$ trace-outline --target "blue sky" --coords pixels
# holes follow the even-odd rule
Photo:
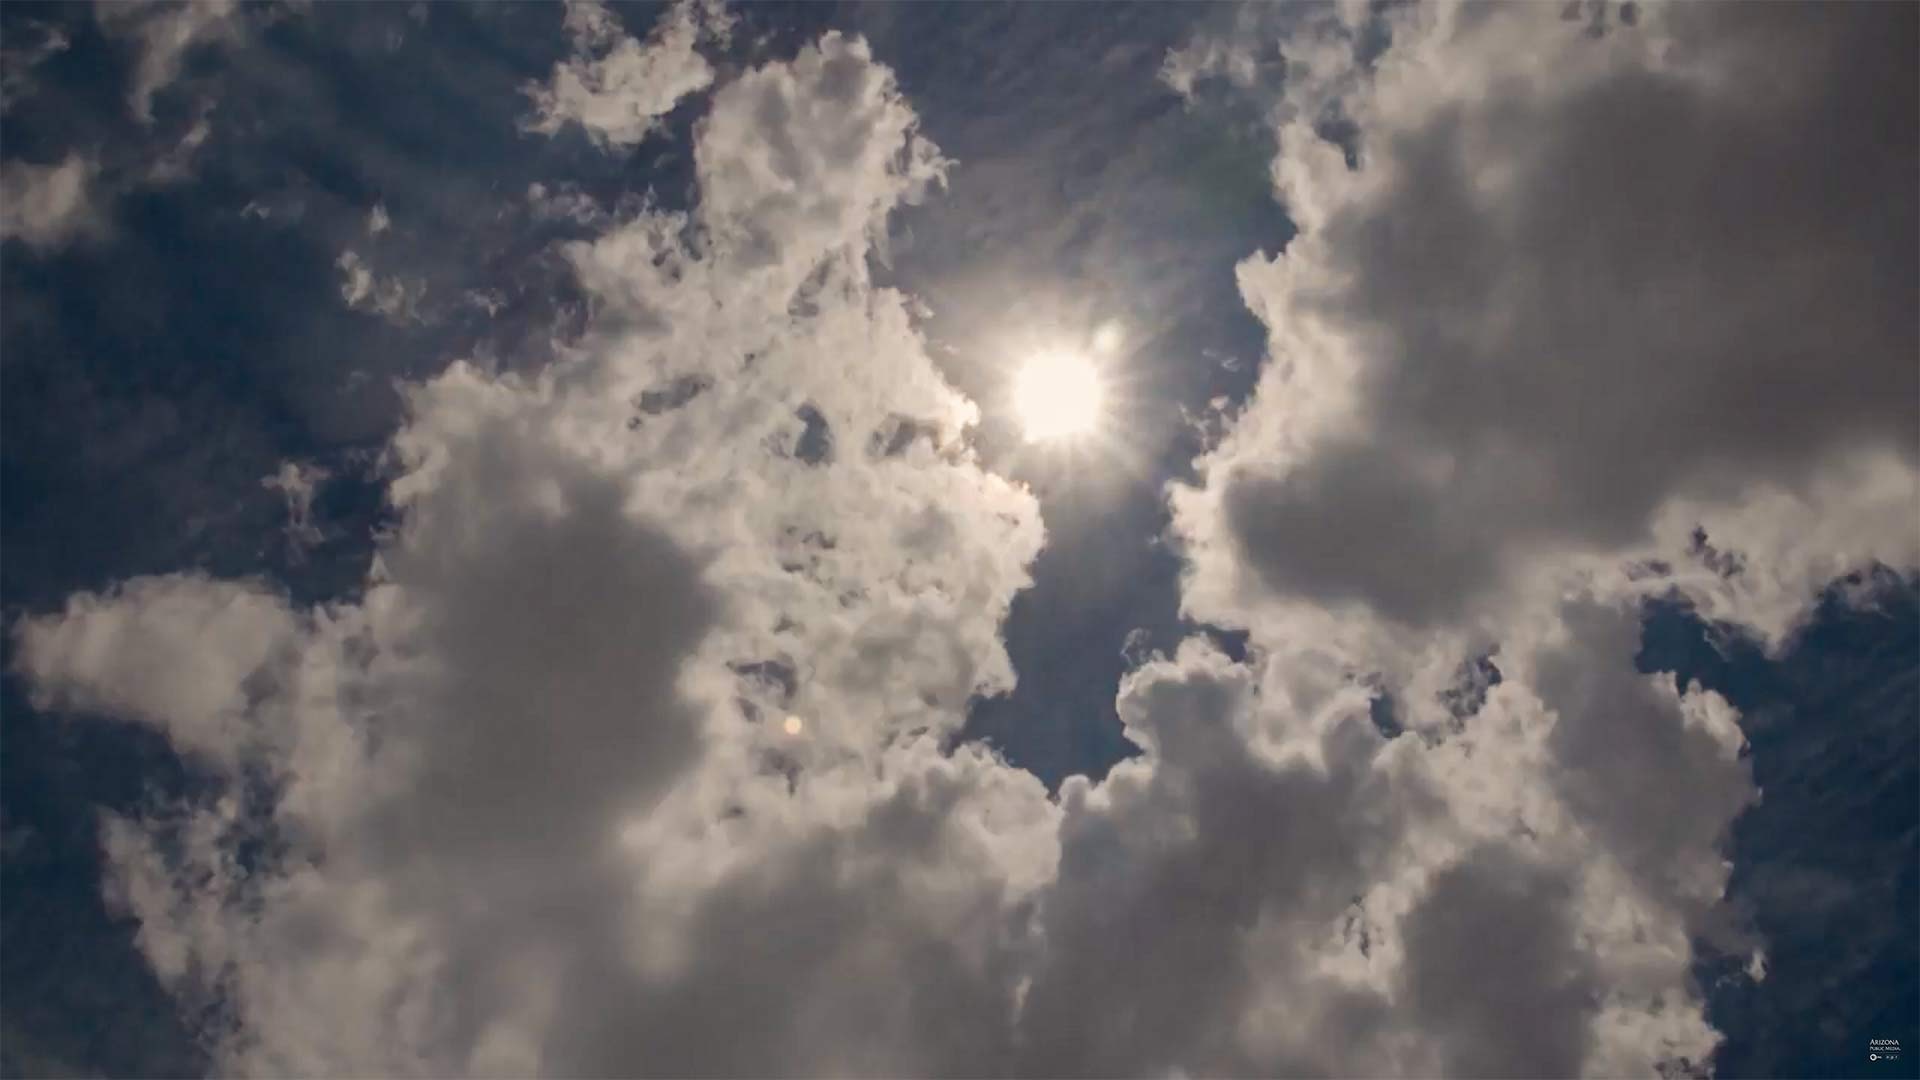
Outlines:
[[[1911,6],[736,5],[6,5],[0,197],[0,538],[4,1071],[10,1074],[1518,1074],[1912,1075],[1914,1059],[1868,1060],[1872,1038],[1920,1051],[1915,477],[1920,475]],[[1088,365],[1102,398],[1089,431],[1037,439],[1018,374],[1039,355]]]

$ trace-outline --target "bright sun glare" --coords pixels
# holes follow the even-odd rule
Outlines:
[[[1098,369],[1087,357],[1068,352],[1049,352],[1032,357],[1016,375],[1013,391],[1013,401],[1027,438],[1037,441],[1087,433],[1095,427],[1099,418],[1103,394],[1103,387]]]

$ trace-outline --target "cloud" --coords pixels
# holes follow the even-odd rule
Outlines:
[[[222,1067],[236,1072],[601,1074],[693,1071],[964,1072],[1005,1060],[1012,997],[1035,891],[1052,875],[1054,812],[1038,782],[974,747],[943,753],[971,697],[1012,681],[997,628],[1042,538],[1032,496],[981,469],[959,435],[975,412],[936,372],[898,294],[867,279],[868,237],[933,160],[890,77],[855,39],[830,36],[719,90],[696,149],[702,199],[694,217],[645,210],[566,250],[599,315],[559,362],[534,376],[493,376],[461,363],[408,391],[409,420],[392,441],[394,530],[383,539],[359,597],[308,609],[254,586],[190,577],[142,578],[18,625],[19,667],[48,706],[109,712],[155,726],[206,773],[214,795],[106,827],[114,903],[138,921],[141,950],[188,1009],[210,1009]],[[778,189],[791,178],[831,186],[799,203]],[[238,861],[249,836],[267,841],[265,862]],[[753,107],[773,95],[791,106],[783,119]]]
[[[971,699],[1012,685],[1000,627],[1046,535],[1032,494],[981,467],[967,433],[980,415],[931,362],[906,297],[868,274],[889,214],[942,182],[947,163],[864,40],[835,33],[715,85],[693,130],[694,202],[684,213],[538,186],[527,201],[592,233],[559,248],[588,309],[548,367],[503,375],[463,361],[413,386],[387,458],[394,515],[357,594],[304,608],[262,585],[187,575],[138,578],[15,624],[16,666],[41,707],[111,714],[161,730],[205,780],[203,793],[104,826],[110,899],[229,1072],[288,1074],[1638,1075],[1702,1070],[1719,1044],[1693,976],[1698,941],[1758,957],[1761,944],[1725,902],[1727,830],[1756,797],[1738,711],[1716,694],[1635,668],[1644,595],[1667,591],[1778,633],[1831,572],[1912,551],[1912,410],[1908,256],[1835,205],[1911,222],[1911,137],[1864,91],[1897,56],[1903,8],[1686,8],[1581,24],[1523,6],[1288,17],[1273,180],[1304,231],[1285,251],[1241,264],[1241,291],[1271,337],[1260,389],[1170,499],[1188,616],[1247,633],[1232,657],[1203,636],[1135,661],[1116,698],[1138,756],[1050,797],[1033,777],[957,736]],[[707,15],[677,7],[643,47],[594,6],[569,9],[576,49],[535,104],[611,146],[637,143],[675,101],[720,79],[694,51]],[[343,297],[378,307],[381,281],[349,251]],[[1354,154],[1321,136],[1336,107]],[[1392,45],[1364,62],[1358,42],[1377,29]],[[290,501],[312,482],[281,473]]]
[[[1348,695],[1349,712],[1312,755],[1280,759],[1251,745],[1252,726],[1267,712],[1254,672],[1194,640],[1172,660],[1160,659],[1136,670],[1121,689],[1119,707],[1128,735],[1146,755],[1120,764],[1098,786],[1071,777],[1062,789],[1060,878],[1043,905],[1045,956],[1025,1001],[1019,1075],[1298,1072],[1329,1068],[1303,1058],[1316,1028],[1337,1026],[1340,1012],[1359,1001],[1334,982],[1311,979],[1314,945],[1286,933],[1297,926],[1329,930],[1359,893],[1404,825],[1395,812],[1405,799],[1390,771],[1374,767],[1379,742],[1364,726],[1364,693]],[[1254,1015],[1260,995],[1297,990],[1292,1037]]]
[[[1075,777],[1063,789],[1059,881],[1041,900],[1043,953],[1022,1013],[1020,1075],[1104,1075],[1182,1070],[1208,1074],[1445,1075],[1627,1075],[1706,1060],[1717,1042],[1690,977],[1689,933],[1715,933],[1726,948],[1750,944],[1719,904],[1728,868],[1717,852],[1733,819],[1754,796],[1733,711],[1719,698],[1632,671],[1638,623],[1634,610],[1573,602],[1503,642],[1500,682],[1478,707],[1422,733],[1382,739],[1371,716],[1374,690],[1336,667],[1274,650],[1237,663],[1198,638],[1136,670],[1120,690],[1120,714],[1144,756],[1122,763],[1098,786]],[[1437,702],[1408,704],[1410,714],[1441,710]],[[1656,793],[1647,800],[1621,800],[1622,790]]]
[[[398,276],[378,277],[358,253],[347,249],[336,259],[336,266],[342,273],[340,292],[342,300],[352,309],[376,314],[397,325],[418,319],[418,309],[426,291],[424,281],[402,279]]]
[[[831,32],[788,67],[759,69],[736,80],[717,95],[694,152],[702,190],[701,219],[744,265],[768,264],[774,282],[786,286],[818,259],[818,251],[856,231],[876,242],[882,234],[885,207],[915,200],[944,177],[946,164],[933,144],[917,136],[915,116],[899,95],[890,71],[873,63],[867,43]],[[904,138],[891,144],[857,137],[870,129],[900,131]]]
[[[147,171],[145,181],[150,184],[163,184],[183,180],[190,175],[195,157],[212,133],[211,115],[212,109],[210,102],[202,102],[192,125],[172,148],[157,157]]]
[[[1441,1032],[1432,1058],[1439,1074],[1464,1076],[1579,1075],[1586,1060],[1590,1021],[1604,984],[1576,938],[1572,885],[1565,874],[1512,858],[1501,846],[1489,846],[1436,874],[1423,901],[1404,924],[1407,956],[1403,987],[1412,1018]],[[1486,949],[1493,940],[1500,943],[1500,970],[1488,971]]]
[[[53,252],[82,239],[107,234],[107,214],[122,195],[181,182],[191,176],[196,158],[212,134],[212,105],[202,101],[189,128],[168,145],[146,144],[132,148],[112,147],[99,151],[70,150],[60,163],[46,166],[19,161],[0,162],[0,238],[17,237],[40,252]]]
[[[179,78],[189,52],[202,45],[237,39],[242,30],[241,13],[236,0],[188,0],[184,2],[124,3],[99,0],[95,7],[96,18],[106,35],[132,39],[138,52],[128,92],[128,106],[132,115],[143,124],[153,123],[153,98]]]
[[[206,757],[232,769],[244,754],[258,751],[259,732],[246,680],[276,664],[294,639],[294,623],[275,596],[256,585],[188,576],[134,579],[103,595],[77,594],[60,614],[29,619],[14,627],[22,669],[33,672],[36,707],[122,714],[167,731],[184,753]]]
[[[1700,517],[1737,518],[1764,489],[1801,502],[1835,491],[1838,471],[1890,468],[1907,479],[1880,487],[1909,507],[1920,428],[1913,300],[1920,281],[1911,234],[1919,164],[1910,112],[1882,92],[1911,59],[1892,44],[1911,28],[1911,11],[1777,6],[1761,11],[1660,9],[1623,24],[1565,22],[1543,7],[1497,14],[1448,7],[1395,17],[1392,46],[1369,79],[1355,74],[1358,36],[1328,20],[1317,27],[1320,54],[1344,43],[1349,66],[1303,65],[1279,109],[1275,182],[1304,233],[1282,252],[1242,263],[1240,289],[1269,329],[1273,360],[1238,427],[1206,461],[1204,485],[1177,498],[1181,530],[1192,542],[1201,614],[1245,609],[1234,593],[1364,609],[1411,627],[1471,618],[1542,562],[1656,550],[1675,561]],[[1907,525],[1853,538],[1854,559],[1911,560],[1915,538]],[[1358,168],[1315,129],[1331,103],[1358,127]],[[1832,563],[1827,552],[1808,545],[1784,558]],[[1763,68],[1785,72],[1764,94],[1752,89]]]
[[[1268,328],[1270,353],[1255,395],[1171,498],[1188,616],[1248,631],[1244,664],[1197,641],[1138,670],[1121,692],[1121,714],[1146,756],[1063,792],[1061,881],[1043,905],[1047,959],[1027,1001],[1042,1041],[1031,1071],[1503,1075],[1638,1074],[1705,1067],[1718,1041],[1691,976],[1695,943],[1760,955],[1755,937],[1725,902],[1727,829],[1756,798],[1737,711],[1716,695],[1635,671],[1641,597],[1674,591],[1778,641],[1834,575],[1878,563],[1920,568],[1915,542],[1915,255],[1857,209],[1914,221],[1912,117],[1874,89],[1909,69],[1910,13],[1869,9],[1675,9],[1566,23],[1553,8],[1408,8],[1367,27],[1329,13],[1295,15],[1284,30],[1273,180],[1302,232],[1281,253],[1241,263],[1241,294]],[[1200,43],[1169,60],[1169,79],[1183,94],[1212,73],[1259,92],[1258,45]],[[1260,828],[1229,813],[1254,806],[1265,844],[1237,851],[1234,837]]]
[[[90,192],[100,172],[93,158],[74,151],[58,164],[42,165],[13,161],[0,164],[0,240],[17,238],[36,250],[52,251],[102,226]]]
[[[332,476],[328,469],[309,463],[283,461],[278,471],[261,479],[262,487],[280,492],[285,501],[287,519],[284,529],[290,555],[296,562],[304,558],[306,552],[323,541],[324,533],[313,521],[313,502],[318,491]]]
[[[659,130],[663,117],[684,97],[707,88],[714,80],[714,69],[696,49],[700,43],[725,42],[733,20],[716,0],[681,0],[666,11],[644,44],[623,32],[614,13],[597,0],[568,0],[564,25],[574,45],[574,55],[556,65],[547,83],[530,85],[525,90],[533,100],[535,113],[524,122],[526,130],[552,136],[570,123],[579,124],[593,141],[604,148],[629,149]]]
[[[127,192],[180,182],[191,175],[195,160],[212,134],[213,99],[204,97],[191,108],[192,120],[164,145],[149,139],[122,140],[84,153],[73,149],[60,164],[49,166],[10,161],[0,166],[0,237],[20,237],[37,250],[50,251],[103,226],[102,210]],[[127,105],[140,124],[152,128],[154,97],[179,79],[190,51],[203,45],[240,40],[247,27],[242,12],[233,0],[191,0],[187,2],[100,2],[94,6],[94,17],[104,36],[132,41],[137,52]],[[38,91],[33,69],[71,46],[63,30],[28,23],[42,33],[37,43],[0,50],[0,112]]]

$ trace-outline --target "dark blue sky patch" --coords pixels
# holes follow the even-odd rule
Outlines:
[[[107,911],[101,892],[103,863],[96,834],[101,810],[132,814],[153,804],[157,795],[178,795],[191,789],[191,781],[158,732],[132,724],[40,713],[29,708],[14,677],[0,680],[0,938],[0,1073],[8,1076],[111,1075],[201,1075],[209,1061],[176,1014],[175,1006],[134,946],[135,922]],[[13,645],[8,639],[0,651],[10,669]]]
[[[922,326],[960,388],[985,403],[1003,399],[1006,371],[1021,359],[995,350],[1008,330],[1032,322],[1083,338],[1106,319],[1124,327],[1124,391],[1109,420],[1111,446],[1084,462],[1019,461],[1019,438],[1002,409],[985,408],[981,440],[989,465],[1007,459],[1040,498],[1049,541],[1033,568],[1034,586],[1015,598],[1005,635],[1020,682],[1010,695],[976,702],[966,728],[1051,784],[1077,772],[1096,778],[1134,749],[1121,733],[1112,701],[1129,632],[1144,628],[1148,647],[1170,651],[1192,629],[1177,618],[1177,560],[1155,541],[1166,525],[1162,483],[1185,475],[1201,444],[1181,413],[1202,414],[1215,396],[1238,400],[1249,391],[1265,332],[1243,307],[1232,275],[1235,261],[1260,248],[1278,249],[1294,230],[1269,194],[1270,134],[1191,113],[1156,76],[1164,57],[1190,30],[1192,11],[1163,7],[877,5],[853,9],[846,24],[872,38],[877,54],[894,64],[927,134],[955,164],[943,194],[895,215],[892,279],[933,311]],[[1235,368],[1221,364],[1225,355],[1249,359]]]
[[[1869,1039],[1896,1039],[1904,1049],[1920,1040],[1920,865],[1914,858],[1920,827],[1920,585],[1888,575],[1877,581],[1868,604],[1856,608],[1832,591],[1777,661],[1769,661],[1754,642],[1728,627],[1705,625],[1683,608],[1664,603],[1650,609],[1639,666],[1645,671],[1674,670],[1683,686],[1696,679],[1741,709],[1761,801],[1735,822],[1730,853],[1735,865],[1727,894],[1764,938],[1769,973],[1757,984],[1741,973],[1746,958],[1718,955],[1704,942],[1697,976],[1709,991],[1709,1017],[1728,1034],[1714,1061],[1720,1076],[1882,1076],[1867,1061]],[[1885,1075],[1914,1075],[1910,1058]]]

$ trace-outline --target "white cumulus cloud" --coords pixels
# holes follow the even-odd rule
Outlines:
[[[570,123],[579,124],[599,146],[625,149],[634,147],[658,130],[663,118],[682,98],[707,88],[714,80],[714,69],[696,48],[703,43],[725,41],[733,20],[717,0],[682,0],[669,8],[644,42],[624,33],[616,15],[599,0],[569,0],[564,23],[575,48],[571,57],[556,64],[547,83],[529,85],[525,91],[533,99],[534,113],[525,122],[525,129],[551,136]]]
[[[304,610],[255,587],[188,577],[142,579],[17,626],[22,669],[48,702],[152,723],[225,783],[224,796],[106,829],[115,903],[134,916],[153,969],[185,1001],[224,1010],[223,1069],[297,1073],[974,1072],[1004,1063],[1032,896],[1052,875],[1055,813],[1038,782],[977,749],[943,752],[971,697],[1012,680],[997,628],[1042,538],[1033,498],[978,466],[959,436],[974,411],[935,371],[897,293],[867,280],[868,235],[927,168],[910,109],[861,41],[831,36],[720,90],[698,147],[702,201],[695,219],[646,211],[568,253],[602,315],[562,362],[535,376],[489,376],[461,363],[409,392],[409,421],[392,442],[399,527],[382,542],[361,598]],[[242,835],[274,836],[286,856],[243,869],[232,854]],[[777,193],[786,168],[823,187],[800,209]],[[799,165],[760,162],[755,140],[772,134],[799,149]],[[783,123],[750,106],[771,93],[795,105]],[[720,1007],[760,1017],[747,1027],[717,1022]]]

